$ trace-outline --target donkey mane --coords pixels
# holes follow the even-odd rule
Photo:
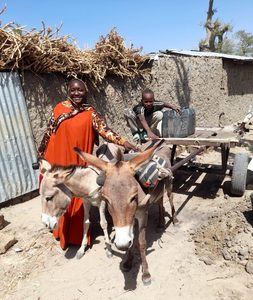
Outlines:
[[[50,171],[50,172],[61,171],[71,171],[71,173],[75,171],[78,167],[80,169],[84,169],[88,168],[86,166],[78,165],[70,165],[66,166],[58,165],[52,165],[52,167]]]

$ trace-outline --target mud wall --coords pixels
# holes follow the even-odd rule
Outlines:
[[[142,78],[131,81],[125,81],[114,78],[108,78],[106,82],[101,86],[100,92],[89,92],[88,98],[90,103],[103,115],[105,116],[108,123],[114,130],[125,136],[131,137],[129,130],[126,125],[123,115],[123,111],[125,107],[131,107],[139,101],[142,89],[148,87],[154,90],[156,99],[179,104],[183,107],[189,105],[193,106],[196,110],[197,118],[197,126],[209,127],[218,126],[219,122],[219,114],[224,113],[221,120],[224,125],[233,123],[241,120],[246,113],[250,104],[253,104],[253,64],[247,63],[240,64],[231,60],[226,60],[219,58],[182,56],[178,55],[159,55],[152,63],[151,73],[147,74]],[[66,99],[66,80],[63,76],[52,74],[36,75],[32,73],[26,72],[23,78],[23,86],[36,144],[40,142],[53,106],[58,102]]]

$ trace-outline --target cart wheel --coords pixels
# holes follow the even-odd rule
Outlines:
[[[238,196],[242,196],[244,193],[246,188],[247,172],[249,157],[247,153],[240,153],[235,155],[234,164],[232,173],[231,186],[231,193],[234,195]]]

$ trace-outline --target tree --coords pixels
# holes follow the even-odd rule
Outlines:
[[[225,37],[223,41],[222,48],[222,53],[229,54],[235,54],[236,52],[236,44],[234,40],[235,39],[228,38],[230,37]]]
[[[205,23],[204,26],[206,30],[206,37],[205,39],[200,41],[199,45],[199,49],[200,51],[204,51],[221,52],[224,38],[226,32],[231,31],[231,25],[222,23],[218,18],[214,21],[213,20],[213,16],[217,10],[213,8],[213,1],[215,0],[209,0],[209,6],[207,14],[207,18]]]
[[[230,54],[234,54],[246,56],[253,56],[253,34],[245,32],[245,30],[240,30],[235,33],[229,37],[225,37],[222,47],[222,52],[225,53]]]
[[[245,30],[241,30],[237,32],[236,33],[236,37],[238,40],[238,54],[243,55],[252,55],[253,53],[253,36],[251,33],[247,33]]]

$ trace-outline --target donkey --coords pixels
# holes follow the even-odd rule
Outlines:
[[[151,203],[159,202],[162,204],[164,189],[165,186],[171,207],[173,225],[176,220],[172,194],[172,174],[160,181],[154,189],[150,191],[144,191],[136,179],[135,174],[137,167],[148,160],[154,151],[156,147],[152,147],[136,156],[128,161],[124,161],[121,152],[118,152],[117,163],[106,162],[92,155],[83,152],[77,148],[73,148],[81,158],[89,164],[105,172],[105,180],[102,189],[102,195],[107,203],[108,210],[111,215],[115,229],[115,238],[114,243],[119,250],[127,251],[127,259],[123,266],[125,270],[130,270],[132,266],[133,255],[131,251],[133,245],[134,233],[133,229],[134,225],[134,220],[137,218],[139,230],[139,248],[141,256],[142,266],[142,282],[146,285],[151,283],[151,276],[149,272],[146,257],[146,237],[145,237],[148,215],[148,209]],[[166,145],[157,151],[156,154],[166,160],[166,168],[170,170],[170,148]],[[159,219],[160,225],[164,225],[164,210],[161,204],[159,213],[163,215]]]
[[[75,196],[83,198],[84,212],[84,233],[81,245],[76,256],[79,260],[84,255],[87,245],[87,234],[90,224],[89,217],[90,205],[99,207],[100,220],[100,224],[103,229],[106,247],[106,253],[108,257],[112,257],[112,251],[107,229],[107,222],[105,216],[106,203],[103,200],[101,196],[101,187],[96,182],[98,176],[100,171],[93,167],[75,166],[61,167],[63,166],[51,166],[51,164],[45,160],[40,160],[40,171],[43,176],[40,188],[40,192],[42,204],[42,222],[51,230],[57,227],[58,221],[61,215],[63,215],[70,203],[72,197]]]

